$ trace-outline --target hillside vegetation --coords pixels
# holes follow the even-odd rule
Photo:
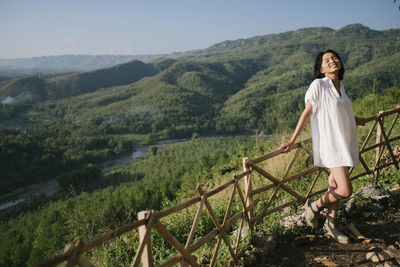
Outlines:
[[[284,136],[277,135],[273,138],[260,138],[257,143],[254,137],[233,137],[193,138],[188,141],[173,145],[163,150],[157,151],[143,159],[102,176],[98,174],[97,178],[88,183],[83,178],[77,183],[62,188],[65,197],[45,203],[39,198],[40,207],[28,206],[16,216],[12,213],[4,213],[0,222],[0,236],[2,241],[0,245],[0,265],[11,266],[32,266],[58,254],[67,243],[76,243],[78,239],[87,240],[137,219],[137,211],[153,209],[160,210],[189,199],[198,194],[195,190],[197,182],[210,190],[230,179],[242,169],[242,157],[254,158],[276,149]],[[130,264],[138,246],[138,235],[135,230],[85,255],[97,266],[125,266]],[[354,108],[362,116],[367,117],[394,106],[392,95],[381,96],[370,95],[354,102]],[[182,243],[186,241],[195,210],[173,216],[164,222]],[[156,262],[160,263],[175,254],[174,250],[159,235],[152,237],[154,255]],[[380,181],[383,185],[392,186],[400,181],[399,173],[394,167],[382,173]],[[215,228],[209,216],[202,216],[196,236],[198,238]],[[266,218],[267,223],[259,226],[268,231],[279,231],[279,216]],[[298,172],[313,163],[311,158],[305,154],[294,167]],[[221,222],[227,203],[215,199],[215,210]],[[212,244],[199,251],[196,255],[208,260],[212,254]],[[294,186],[297,190],[306,189],[306,182],[310,183],[313,177],[304,178]],[[287,162],[274,162],[273,173],[283,172]],[[367,183],[370,176],[353,182],[355,190]],[[369,129],[359,128],[360,142]],[[399,125],[394,128],[393,137],[400,133]],[[374,159],[372,158],[365,158],[368,164]],[[222,253],[221,263],[227,260]],[[231,212],[238,212],[235,205]],[[260,182],[255,175],[254,183]]]
[[[9,201],[7,193],[26,185],[56,179],[60,186],[59,191],[51,197],[42,196],[16,210],[2,212],[0,227],[0,252],[0,265],[13,266],[33,265],[55,255],[65,244],[81,238],[86,240],[136,218],[137,212],[144,209],[162,209],[190,196],[198,182],[211,187],[230,176],[241,167],[241,158],[255,156],[276,148],[285,136],[279,134],[291,132],[304,106],[304,93],[313,79],[312,68],[315,55],[320,51],[330,48],[337,50],[343,59],[346,72],[344,81],[347,93],[353,101],[355,114],[359,116],[370,116],[379,111],[395,107],[400,101],[400,29],[376,31],[355,23],[338,30],[326,28],[310,28],[240,40],[223,42],[205,49],[180,54],[177,58],[160,58],[147,63],[135,60],[115,66],[88,72],[25,76],[16,78],[1,77],[0,82],[0,197],[1,203]],[[110,173],[103,174],[99,163],[133,151],[137,146],[182,137],[191,140],[159,151],[155,147],[147,158]],[[112,266],[128,264],[138,242],[137,234],[131,234],[124,243],[112,242],[90,256],[94,263]],[[228,137],[198,138],[199,135],[252,135],[256,129],[276,136],[257,145],[251,137]],[[157,260],[161,260],[171,254],[171,248],[157,238]],[[177,233],[187,226],[182,218],[182,224],[171,223]],[[204,233],[212,226],[212,221],[204,219],[202,229]],[[398,180],[398,173],[393,172],[390,177]],[[179,238],[185,237],[182,231]]]
[[[14,101],[21,103],[31,103],[29,118],[36,120],[42,116],[54,114],[54,110],[63,107],[66,102],[58,99],[68,98],[68,109],[77,114],[72,116],[68,111],[63,116],[70,116],[69,122],[77,123],[89,117],[96,121],[95,126],[107,125],[109,132],[155,134],[164,139],[179,136],[190,136],[193,132],[216,131],[223,133],[235,133],[252,131],[258,129],[271,134],[278,127],[286,127],[277,123],[284,120],[287,127],[293,127],[300,107],[303,103],[304,91],[313,79],[312,70],[313,60],[317,52],[330,48],[337,50],[342,56],[346,70],[345,80],[346,90],[352,100],[371,93],[382,93],[389,88],[399,88],[400,42],[398,38],[400,30],[375,31],[356,23],[335,31],[328,28],[310,28],[289,32],[220,43],[203,50],[190,53],[176,60],[162,59],[147,63],[135,61],[109,68],[85,73],[74,73],[49,77],[37,76],[15,79],[0,87],[0,98],[3,103],[10,103]],[[28,115],[25,111],[19,115],[15,108],[4,106],[0,112],[2,120]],[[88,99],[92,100],[89,107],[86,106]],[[60,119],[58,116],[49,119]]]
[[[327,28],[308,28],[294,31],[220,43],[206,49],[181,54],[178,59],[160,58],[146,64],[137,60],[111,67],[88,72],[57,75],[27,76],[4,81],[0,89],[0,127],[26,131],[23,140],[36,140],[42,148],[36,151],[37,162],[55,161],[54,166],[66,166],[43,175],[41,170],[32,169],[35,174],[30,176],[15,164],[4,164],[7,186],[1,186],[5,192],[25,182],[31,183],[58,176],[75,168],[80,168],[132,150],[134,146],[153,142],[158,140],[191,137],[194,133],[205,134],[235,134],[252,133],[257,129],[268,135],[293,129],[304,105],[304,93],[313,79],[312,68],[314,58],[317,52],[330,48],[337,50],[342,56],[346,70],[345,79],[346,92],[352,100],[371,94],[392,94],[397,99],[400,86],[400,29],[376,31],[355,23],[338,30]],[[7,143],[1,153],[3,158],[12,158],[14,154],[21,154],[25,150],[10,151]],[[6,141],[10,132],[4,132]]]

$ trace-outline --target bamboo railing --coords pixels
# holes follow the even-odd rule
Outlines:
[[[66,261],[66,266],[72,266],[76,265],[84,267],[94,266],[82,254],[106,242],[132,230],[139,230],[140,243],[130,266],[154,266],[151,241],[151,232],[154,228],[178,253],[159,266],[173,266],[177,264],[184,266],[201,266],[193,253],[212,240],[217,239],[211,259],[208,265],[214,266],[222,243],[226,246],[229,252],[231,262],[236,263],[246,250],[246,244],[240,245],[243,237],[244,225],[248,224],[250,233],[254,229],[254,225],[263,221],[264,217],[290,206],[303,203],[309,198],[325,192],[326,188],[315,190],[315,186],[323,175],[329,175],[329,170],[319,167],[313,167],[294,174],[289,175],[301,152],[312,157],[312,152],[307,145],[311,143],[311,137],[291,146],[289,151],[294,151],[294,155],[289,162],[281,178],[272,174],[264,168],[263,163],[270,159],[283,154],[282,150],[277,150],[251,160],[247,158],[243,158],[243,171],[239,174],[235,174],[232,179],[214,189],[208,191],[197,185],[198,196],[178,205],[162,211],[143,211],[138,213],[138,220],[92,239],[86,242],[80,241],[74,245],[68,245],[60,255],[38,266],[54,266]],[[355,168],[351,168],[350,173],[352,180],[368,175],[373,177],[374,183],[378,183],[379,171],[392,165],[399,169],[399,157],[394,150],[394,143],[400,140],[400,136],[391,136],[400,113],[400,106],[368,118],[366,122],[374,122],[360,148],[361,171],[358,167],[358,173],[352,176]],[[161,219],[183,210],[198,207],[185,244],[181,243],[161,221]],[[228,203],[223,220],[219,220],[212,205],[211,198],[222,192],[229,196]],[[214,224],[215,229],[194,241],[194,237],[201,217],[204,212],[208,212]],[[305,196],[299,192],[289,183],[305,176],[311,177],[315,175]],[[229,241],[226,230],[236,223],[239,223],[234,242]],[[274,203],[279,191],[292,198],[283,203]],[[241,210],[229,217],[233,202],[241,204]],[[258,188],[252,188],[256,183],[252,182],[256,174],[264,181]],[[369,156],[372,152],[374,156],[373,165],[369,166],[363,156]],[[376,139],[371,146],[370,139],[376,131]],[[242,179],[244,183],[244,189],[240,184]],[[384,154],[385,148],[389,152]],[[387,129],[384,125],[390,125]],[[265,204],[260,207],[260,203]]]

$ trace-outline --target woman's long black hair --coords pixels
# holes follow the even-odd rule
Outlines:
[[[323,55],[327,53],[332,53],[338,58],[341,63],[341,69],[340,69],[338,74],[340,82],[343,79],[345,71],[341,58],[337,52],[331,49],[329,49],[323,52],[320,52],[317,56],[315,60],[314,67],[314,77],[317,78],[322,78],[326,76],[322,73],[320,71],[321,68]]]

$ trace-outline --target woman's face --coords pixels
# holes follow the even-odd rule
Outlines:
[[[326,76],[330,74],[338,74],[340,69],[342,68],[341,62],[340,61],[338,57],[334,54],[330,52],[323,54],[322,61],[320,71],[320,72]]]

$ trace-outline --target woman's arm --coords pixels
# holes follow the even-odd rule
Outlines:
[[[294,144],[297,137],[305,126],[310,118],[312,114],[312,106],[310,102],[311,101],[307,101],[306,106],[300,117],[295,130],[289,142],[282,144],[279,149],[284,149],[283,152],[287,152],[290,148],[291,145]]]

